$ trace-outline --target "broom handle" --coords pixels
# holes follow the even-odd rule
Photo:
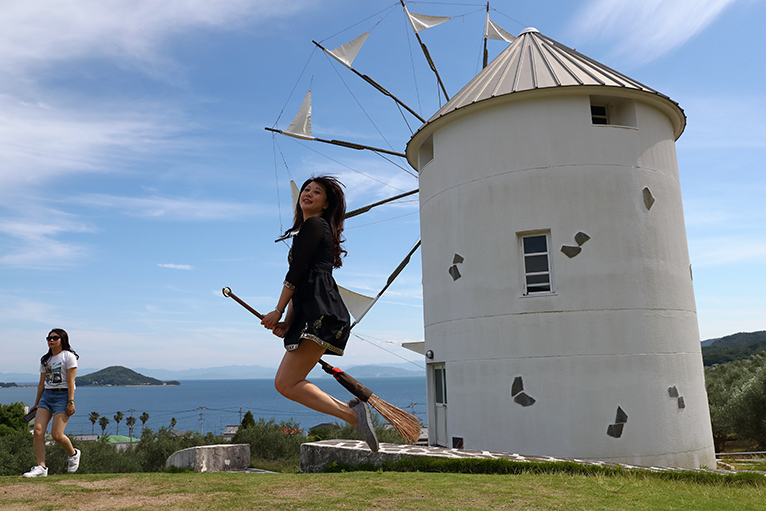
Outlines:
[[[355,396],[366,403],[373,394],[373,392],[348,374],[339,369],[336,371],[334,367],[320,359],[318,362],[326,373],[333,375],[340,384]]]
[[[333,366],[320,359],[318,362],[326,373],[333,375],[340,384],[355,396],[364,401],[367,402],[373,392],[349,375],[343,371],[335,372]],[[263,319],[264,316],[254,309],[232,292],[229,287],[224,287],[222,290],[223,295],[231,298],[260,319]]]
[[[264,316],[254,309],[241,299],[233,293],[229,287],[225,287],[221,290],[224,296],[232,298],[250,312],[260,319],[263,319]]]

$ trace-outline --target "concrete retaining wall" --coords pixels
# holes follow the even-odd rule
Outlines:
[[[180,468],[190,468],[198,472],[216,472],[246,470],[250,465],[250,444],[223,444],[194,447],[176,451],[166,460],[166,467],[174,466]]]

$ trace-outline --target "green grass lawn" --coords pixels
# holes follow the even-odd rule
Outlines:
[[[738,510],[766,510],[766,484],[748,483],[733,484],[722,479],[718,481],[664,480],[648,474],[628,473],[614,475],[592,474],[580,475],[567,473],[502,475],[406,472],[377,472],[323,474],[282,474],[172,473],[93,475],[60,475],[28,480],[18,477],[0,477],[0,510],[34,510],[221,510],[264,509],[326,510],[331,509],[367,510],[455,510],[515,509],[520,510],[686,510],[703,511]]]

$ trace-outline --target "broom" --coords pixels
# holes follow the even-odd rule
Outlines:
[[[420,438],[421,421],[413,415],[385,401],[377,396],[369,389],[340,369],[331,365],[320,359],[318,362],[326,373],[331,374],[339,383],[356,397],[372,406],[397,432],[407,443],[414,443]],[[224,296],[229,297],[233,299],[257,317],[263,319],[262,315],[233,293],[230,288],[224,287],[222,291]]]

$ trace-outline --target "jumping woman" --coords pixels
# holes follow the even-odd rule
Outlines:
[[[289,267],[276,308],[262,318],[262,325],[283,339],[286,351],[275,378],[275,387],[280,394],[307,407],[343,420],[355,427],[372,451],[378,451],[378,443],[367,404],[357,398],[345,403],[327,394],[305,378],[323,355],[343,355],[349,336],[350,316],[341,298],[331,270],[342,265],[341,256],[347,253],[341,246],[346,204],[341,182],[330,176],[311,177],[303,185],[295,208],[293,226],[285,232],[286,236],[295,234],[288,259]]]

